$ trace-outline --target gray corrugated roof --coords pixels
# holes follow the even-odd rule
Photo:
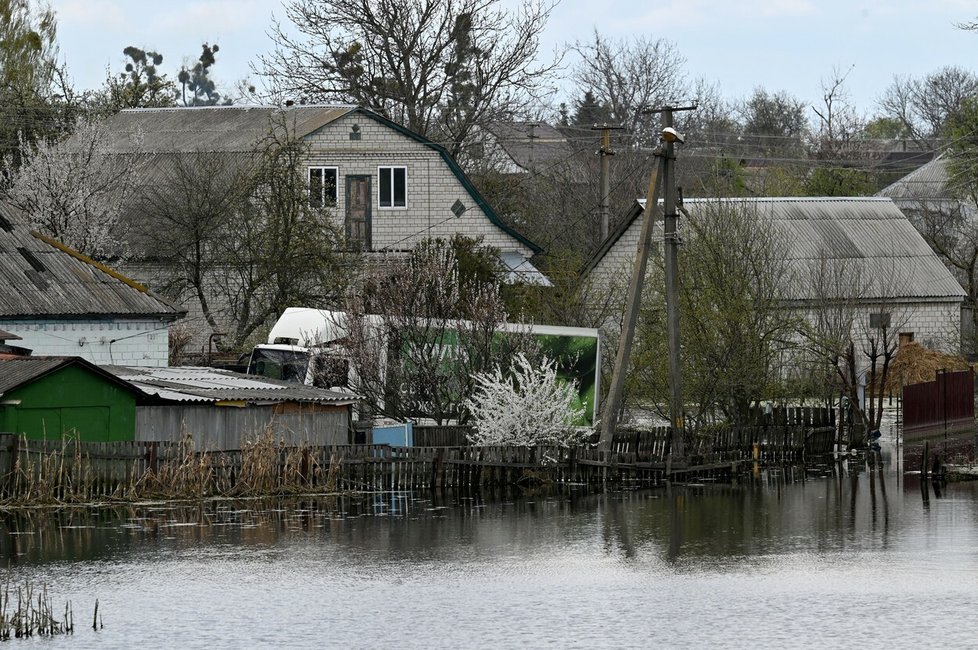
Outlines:
[[[11,207],[0,202],[0,317],[10,318],[57,317],[157,317],[173,321],[184,312],[133,281],[52,241],[32,233],[23,218]]]
[[[189,402],[243,401],[251,403],[292,402],[346,405],[356,402],[358,398],[351,394],[327,390],[295,383],[242,374],[220,369],[201,367],[179,367],[157,368],[114,366],[104,366],[106,370],[135,386],[147,395],[155,396],[168,401]]]
[[[10,359],[0,359],[0,395],[20,386],[30,382],[51,372],[68,363],[66,358],[25,357]]]
[[[797,282],[789,299],[811,299],[811,288],[805,277],[812,273],[813,265],[824,259],[875,286],[864,286],[862,298],[906,298],[923,299],[960,298],[965,296],[963,289],[897,206],[888,198],[855,197],[851,198],[779,198],[685,199],[684,209],[695,218],[698,212],[721,204],[756,209],[759,216],[771,221],[784,238],[786,256],[795,272]],[[593,256],[585,268],[585,273],[593,268],[643,212],[645,201],[638,201],[633,209]]]
[[[267,136],[272,127],[283,123],[300,138],[353,111],[354,106],[297,106],[286,108],[267,106],[231,106],[158,109],[132,109],[124,110],[106,119],[107,145],[109,153],[131,153],[134,139],[138,139],[140,150],[147,153],[244,152],[253,152],[257,143]]]
[[[887,197],[895,199],[913,199],[918,200],[950,198],[951,191],[948,185],[949,177],[947,157],[942,155],[915,170],[877,193],[876,197]]]

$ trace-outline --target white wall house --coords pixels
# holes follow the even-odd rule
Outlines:
[[[78,356],[98,365],[115,364],[158,367],[168,365],[168,329],[184,312],[128,278],[49,239],[31,232],[22,218],[12,209],[0,202],[0,329],[20,337],[16,346],[32,350],[34,355]]]
[[[865,333],[882,313],[903,340],[912,340],[945,352],[958,353],[961,348],[961,313],[965,292],[894,203],[887,198],[755,198],[751,199],[718,199],[732,206],[755,210],[759,217],[771,221],[777,234],[783,238],[787,259],[796,279],[791,282],[792,294],[784,296],[785,306],[810,315],[816,300],[849,299],[856,314],[854,327]],[[638,202],[585,266],[585,300],[596,322],[613,331],[620,330],[627,286],[638,247],[645,201]],[[813,266],[821,264],[846,270],[863,279],[858,296],[816,296],[809,280]],[[719,200],[685,199],[684,210],[693,215]],[[653,255],[662,253],[661,206],[653,235]],[[853,337],[858,341],[862,333],[854,330]]]
[[[143,183],[164,185],[170,181],[167,170],[202,153],[217,164],[227,161],[227,167],[246,164],[271,133],[287,129],[289,136],[301,138],[307,146],[303,166],[309,186],[311,206],[329,208],[350,251],[364,251],[369,258],[412,250],[423,239],[461,235],[482,240],[483,244],[497,248],[510,281],[546,285],[550,282],[528,260],[540,249],[502,221],[443,147],[370,110],[354,106],[303,106],[286,107],[244,106],[124,110],[105,121],[109,153],[122,156],[133,155],[142,163]],[[167,261],[141,259],[126,267],[128,272],[156,287]],[[178,297],[190,310],[186,323],[195,331],[209,331],[195,296],[188,292]],[[130,219],[143,218],[135,201]],[[211,307],[223,299],[215,292]]]

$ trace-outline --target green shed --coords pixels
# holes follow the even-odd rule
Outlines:
[[[67,433],[84,441],[118,441],[135,439],[136,401],[141,394],[138,389],[127,382],[79,357],[27,357],[0,359],[0,431],[21,434],[30,439],[56,439]]]

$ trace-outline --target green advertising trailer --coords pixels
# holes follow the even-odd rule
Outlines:
[[[101,442],[114,441],[130,441],[135,439],[137,388],[79,357],[27,357],[0,359],[0,432],[23,435],[30,439],[58,439],[66,435],[85,441]]]

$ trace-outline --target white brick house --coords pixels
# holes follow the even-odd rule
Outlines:
[[[96,364],[121,364],[158,367],[167,365],[169,328],[184,312],[126,277],[43,236],[30,232],[24,220],[10,207],[0,204],[0,329],[18,336],[17,346],[29,349],[36,355],[55,356],[77,356]]]
[[[539,249],[502,221],[443,147],[369,110],[353,106],[297,106],[287,107],[230,106],[124,110],[105,121],[111,154],[127,155],[138,140],[141,156],[164,166],[169,155],[225,154],[229,157],[250,155],[271,130],[282,125],[307,144],[307,168],[312,200],[329,207],[351,246],[370,252],[411,250],[421,239],[459,234],[471,237],[482,237],[485,244],[527,260]]]
[[[423,239],[459,235],[482,239],[483,244],[496,248],[511,281],[545,285],[550,283],[528,260],[540,249],[502,221],[443,147],[369,110],[354,106],[230,106],[125,110],[105,120],[108,153],[121,156],[132,155],[142,164],[143,184],[165,186],[173,181],[168,170],[203,153],[214,164],[246,165],[272,132],[281,133],[283,128],[305,143],[304,173],[309,184],[311,205],[329,209],[350,251],[364,251],[369,258],[411,250]],[[126,271],[154,287],[166,285],[166,260],[136,259],[126,266]],[[194,335],[194,347],[207,349],[206,326],[198,299],[188,290],[176,297],[190,309],[186,323]],[[135,200],[130,218],[135,222],[143,217]],[[212,313],[223,298],[218,292],[210,297]]]
[[[958,354],[961,348],[961,311],[965,293],[901,211],[888,198],[758,198],[754,199],[719,199],[724,202],[755,209],[759,217],[771,220],[777,232],[784,237],[789,265],[795,272],[794,295],[784,296],[785,304],[809,315],[815,300],[810,283],[805,280],[813,265],[823,261],[853,269],[863,277],[876,279],[854,302],[856,323],[865,330],[876,314],[884,313],[904,340],[914,340],[930,347]],[[626,292],[638,246],[645,201],[639,201],[584,267],[584,298],[594,321],[613,333],[620,330]],[[683,206],[692,215],[717,199],[686,199]],[[653,233],[653,255],[661,254],[662,231],[660,215]]]

